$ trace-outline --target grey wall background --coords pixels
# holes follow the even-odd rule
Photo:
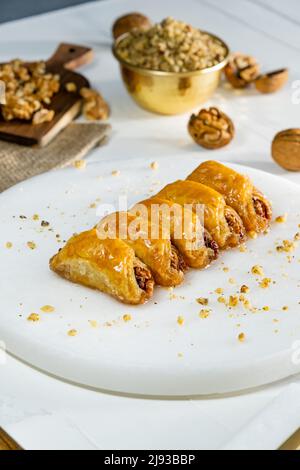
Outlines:
[[[0,0],[0,23],[34,15],[74,5],[78,5],[84,3],[86,3],[90,0]]]

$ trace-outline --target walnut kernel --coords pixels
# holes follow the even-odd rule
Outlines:
[[[197,115],[193,114],[190,118],[188,125],[188,129],[190,134],[196,143],[201,146],[208,149],[217,149],[226,146],[233,139],[235,131],[233,123],[229,117],[218,109],[212,106],[210,109],[201,109]]]
[[[235,53],[232,57],[227,65],[224,70],[227,79],[233,87],[238,89],[245,88],[254,81],[259,76],[259,72],[260,68],[255,58],[254,57],[238,53]]]

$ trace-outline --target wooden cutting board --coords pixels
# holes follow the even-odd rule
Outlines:
[[[87,79],[73,70],[92,61],[93,57],[93,50],[87,47],[65,43],[61,43],[52,56],[46,62],[47,71],[53,73],[60,75],[60,91],[52,97],[50,108],[55,111],[55,118],[50,122],[34,125],[30,122],[18,120],[7,122],[0,117],[0,139],[25,145],[32,145],[45,146],[65,127],[79,114],[81,106],[81,98],[79,94],[67,92],[64,85],[69,82],[74,82],[79,90],[83,87],[89,87],[89,83]]]

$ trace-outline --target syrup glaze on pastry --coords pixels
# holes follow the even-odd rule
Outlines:
[[[117,239],[113,240],[99,240],[96,229],[93,229],[72,237],[67,243],[50,261],[50,268],[59,275],[73,282],[105,292],[125,303],[132,304],[142,304],[152,297],[154,285],[153,277],[148,267],[140,260],[135,255],[134,250],[121,240]]]
[[[133,249],[137,257],[141,259],[150,269],[157,284],[167,287],[175,286],[181,283],[184,278],[184,273],[187,268],[183,257],[173,244],[169,238],[151,238],[150,234],[145,232],[142,220],[137,215],[130,212],[118,212],[109,215],[100,221],[98,225],[98,234],[103,233],[106,237],[110,227],[116,230],[116,235],[121,237],[123,242]],[[148,229],[151,226],[147,224]]]
[[[272,211],[271,204],[263,194],[255,188],[249,178],[215,161],[207,161],[199,165],[186,179],[207,185],[223,195],[227,204],[233,208],[240,216],[243,221],[245,227],[248,232],[263,232],[269,227],[272,217]]]
[[[214,260],[218,257],[218,246],[215,241],[212,247],[212,239],[202,225],[201,221],[196,214],[191,209],[183,207],[169,200],[154,196],[135,205],[131,210],[137,212],[141,204],[147,208],[149,221],[151,227],[155,222],[153,215],[153,208],[157,211],[160,218],[160,223],[163,227],[167,227],[168,231],[167,235],[183,257],[185,262],[189,267],[201,269],[206,267]]]
[[[192,181],[185,181],[179,180],[179,181],[169,184],[158,193],[158,197],[164,197],[182,205],[187,204],[202,204],[204,207],[204,223],[205,227],[211,236],[216,242],[220,248],[236,247],[243,242],[245,238],[245,230],[242,221],[237,213],[231,208],[227,206],[222,195],[213,189],[203,184]]]

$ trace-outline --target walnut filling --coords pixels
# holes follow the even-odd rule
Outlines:
[[[140,288],[141,289],[145,291],[148,295],[151,295],[153,291],[154,283],[151,273],[147,268],[141,265],[138,265],[134,267],[134,271],[137,283]]]
[[[240,239],[240,241],[243,241],[245,237],[245,231],[242,223],[240,219],[230,208],[226,208],[225,211],[225,217],[229,227],[232,234],[238,235]]]
[[[207,230],[205,230],[204,233],[204,241],[205,245],[210,251],[210,255],[211,259],[217,259],[219,254],[219,248],[217,242],[213,240],[211,236]]]
[[[184,272],[187,270],[187,266],[182,256],[176,248],[172,245],[171,252],[170,267],[175,270],[178,271]]]
[[[256,213],[259,217],[263,218],[266,220],[271,220],[271,215],[270,210],[268,206],[263,200],[256,196],[255,195],[252,199],[253,201],[254,209]]]

